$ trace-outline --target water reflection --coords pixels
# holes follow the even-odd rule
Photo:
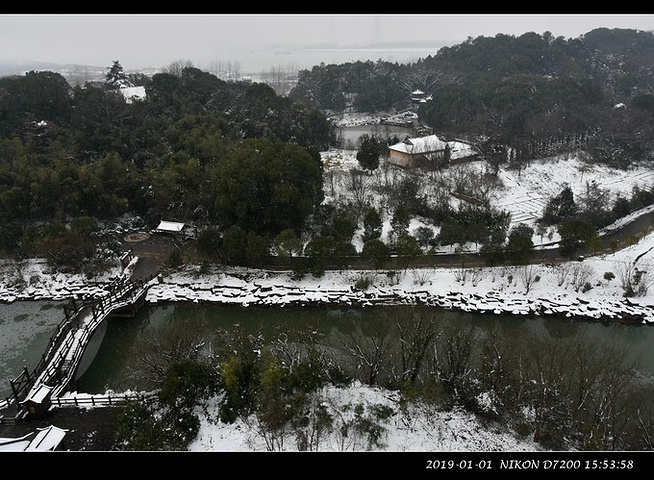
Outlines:
[[[377,137],[383,139],[395,139],[402,142],[406,136],[415,136],[415,129],[408,127],[374,124],[371,125],[366,125],[342,127],[338,130],[339,137],[343,142],[344,147],[349,148],[357,148],[360,137],[365,134]]]
[[[229,329],[236,325],[251,333],[259,333],[267,339],[273,338],[279,330],[298,333],[304,329],[313,331],[334,344],[357,334],[378,334],[390,325],[406,322],[415,322],[420,319],[435,323],[438,329],[454,326],[468,325],[475,329],[477,335],[488,336],[494,333],[510,340],[519,340],[532,335],[536,338],[569,340],[582,337],[601,348],[610,347],[628,350],[631,360],[639,361],[642,372],[654,375],[654,353],[650,347],[654,337],[652,326],[640,326],[584,322],[565,318],[549,318],[465,313],[440,310],[428,307],[376,307],[354,308],[300,307],[293,308],[173,305],[152,306],[144,309],[133,319],[111,318],[102,345],[88,370],[77,382],[77,391],[89,393],[102,393],[109,389],[119,391],[141,388],[132,380],[127,381],[126,368],[130,359],[130,350],[136,347],[143,336],[151,335],[157,329],[175,324],[192,324],[194,328]]]

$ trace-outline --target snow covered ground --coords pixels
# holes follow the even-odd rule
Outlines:
[[[381,423],[385,430],[380,446],[372,449],[378,451],[405,452],[482,452],[543,451],[540,447],[529,440],[517,438],[509,432],[484,428],[473,415],[460,411],[440,411],[428,406],[412,406],[405,412],[399,408],[399,397],[396,393],[356,383],[346,388],[327,387],[321,393],[322,404],[327,406],[337,419],[343,414],[343,421],[352,420],[355,405],[382,405],[390,408],[393,413],[389,421]],[[262,436],[257,434],[252,425],[241,420],[231,425],[208,421],[203,412],[198,412],[204,419],[197,439],[189,446],[190,451],[266,451],[266,445]],[[366,439],[351,432],[346,439],[336,432],[321,441],[319,451],[367,451]],[[293,438],[290,434],[284,443],[286,451],[298,451]]]
[[[644,323],[654,323],[654,290],[645,288],[640,295],[625,299],[623,281],[636,266],[644,273],[640,282],[647,288],[654,280],[649,273],[654,262],[654,233],[650,233],[631,246],[609,254],[555,266],[501,267],[474,269],[408,269],[392,279],[383,272],[344,270],[327,272],[321,278],[307,277],[296,281],[289,272],[258,271],[242,268],[222,269],[214,274],[198,276],[198,266],[190,266],[161,278],[148,292],[147,301],[220,302],[244,305],[263,304],[272,305],[338,303],[364,306],[379,303],[423,303],[441,307],[493,313],[578,315],[587,318],[635,318]],[[395,413],[387,424],[382,451],[535,451],[539,448],[527,439],[517,439],[509,433],[482,428],[474,417],[464,412],[438,412],[417,404],[410,413],[398,410],[396,393],[356,384],[346,389],[326,388],[321,394],[324,401],[340,412],[346,411],[345,405],[363,402],[388,405]],[[644,168],[618,172],[599,166],[590,167],[576,158],[533,161],[523,172],[500,170],[499,177],[502,187],[495,191],[496,206],[511,211],[513,221],[534,225],[549,197],[559,193],[565,183],[580,194],[588,181],[594,181],[613,196],[620,194],[628,198],[634,186],[650,190],[654,182],[654,173]],[[73,295],[103,295],[105,286],[121,271],[114,269],[91,284],[82,277],[48,273],[44,261],[24,263],[19,270],[10,263],[0,264],[0,302],[33,299],[66,299]],[[217,423],[201,413],[202,425],[199,436],[191,445],[191,451],[263,451],[266,446],[251,424],[240,421],[231,425]],[[356,166],[355,151],[331,150],[322,154],[332,182],[325,185],[327,200],[348,194],[340,187],[349,169]],[[361,444],[343,442],[343,438],[331,437],[324,440],[323,449],[329,451],[365,449]],[[364,274],[372,278],[372,286],[365,291],[355,290],[352,285]],[[413,219],[411,231],[423,224],[420,219]],[[16,277],[21,277],[27,284],[17,286]],[[484,168],[480,161],[466,168]],[[295,449],[290,438],[286,445],[289,451]],[[544,239],[534,236],[536,245]]]
[[[607,204],[611,206],[618,196],[629,199],[635,187],[649,191],[654,185],[654,170],[644,166],[632,168],[628,170],[617,170],[601,165],[589,165],[576,157],[564,158],[558,157],[531,161],[523,171],[500,169],[490,195],[494,206],[498,209],[510,212],[512,224],[525,223],[536,230],[536,221],[542,214],[548,200],[561,193],[566,184],[572,190],[578,203],[588,184],[594,184],[601,190],[608,192]],[[322,153],[323,160],[327,173],[325,192],[328,201],[348,198],[347,176],[350,171],[358,166],[356,151],[334,149]],[[482,179],[488,165],[482,160],[452,167],[444,175],[452,175],[457,171],[466,171],[474,178]],[[383,162],[382,167],[367,179],[371,192],[373,185],[388,181],[389,173],[384,173]],[[559,240],[555,229],[551,229],[551,237],[533,236],[535,245]],[[420,226],[419,222],[414,222],[412,230]],[[331,185],[336,185],[332,194]],[[427,181],[427,189],[425,193],[429,194]]]

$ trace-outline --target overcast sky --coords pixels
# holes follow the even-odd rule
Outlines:
[[[461,43],[469,37],[494,36],[499,33],[518,35],[528,32],[543,33],[549,30],[555,37],[575,38],[595,28],[627,28],[654,31],[654,14],[608,15],[537,15],[413,14],[409,15],[387,14],[297,14],[263,15],[258,14],[138,15],[0,14],[0,61],[28,60],[101,66],[109,66],[117,59],[126,71],[149,67],[162,68],[175,61],[186,60],[201,68],[216,62],[238,62],[243,72],[257,72],[285,64],[292,64],[305,69],[320,62],[337,63],[368,58],[403,62],[434,54],[439,46]],[[379,47],[390,43],[403,44],[403,48]],[[421,42],[422,46],[408,45],[413,42]]]

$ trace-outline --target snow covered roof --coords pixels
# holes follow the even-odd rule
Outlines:
[[[435,135],[429,135],[429,136],[414,138],[407,138],[404,142],[400,142],[389,147],[392,150],[409,154],[417,154],[426,153],[444,150],[447,144],[448,143],[440,139]]]
[[[161,232],[172,233],[180,233],[184,228],[186,224],[179,222],[161,221],[159,225],[155,231]]]
[[[31,401],[38,404],[42,404],[44,400],[48,397],[53,387],[47,385],[41,384],[37,389],[32,391],[28,396],[23,403],[29,401]]]
[[[41,429],[35,438],[30,442],[25,451],[52,451],[56,450],[68,431],[52,425],[51,426]]]
[[[125,98],[127,103],[131,103],[135,99],[142,100],[146,98],[145,87],[141,86],[125,86],[120,88],[120,91]]]
[[[23,451],[29,446],[30,442],[28,438],[33,434],[31,433],[18,438],[0,438],[0,451]]]
[[[29,438],[33,432],[18,438],[0,438],[0,451],[53,451],[57,449],[68,431],[52,425],[48,427],[38,429],[37,435],[30,441]]]

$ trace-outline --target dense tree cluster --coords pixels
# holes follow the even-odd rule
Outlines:
[[[528,245],[509,236],[507,213],[494,211],[482,189],[491,179],[468,183],[475,191],[465,191],[456,178],[446,191],[480,199],[481,204],[454,209],[435,192],[425,193],[417,177],[384,187],[391,208],[404,208],[409,216],[421,216],[441,228],[438,236],[425,227],[413,238],[396,222],[388,245],[380,246],[379,225],[372,212],[364,174],[352,172],[347,182],[353,200],[346,204],[324,204],[321,153],[336,140],[325,110],[387,111],[414,108],[410,93],[418,89],[429,93],[429,100],[417,107],[421,122],[443,135],[475,138],[493,173],[505,162],[508,168],[522,169],[530,159],[584,149],[589,160],[624,168],[637,159],[647,162],[652,144],[651,52],[654,40],[650,32],[598,29],[571,40],[533,33],[472,38],[413,63],[401,65],[380,61],[318,66],[301,72],[296,87],[284,98],[266,84],[223,80],[188,64],[175,64],[150,78],[125,74],[117,60],[109,67],[104,83],[70,86],[61,74],[45,71],[0,79],[0,241],[0,251],[24,255],[51,255],[59,243],[71,248],[51,260],[75,269],[89,262],[94,246],[112,247],[98,235],[83,237],[71,228],[71,219],[94,218],[103,223],[133,213],[153,227],[161,218],[182,220],[203,227],[197,245],[201,255],[230,264],[260,266],[270,253],[293,265],[298,274],[320,274],[332,257],[346,258],[356,254],[350,240],[362,221],[365,257],[381,266],[391,254],[415,256],[415,243],[425,251],[434,246],[477,244],[491,265],[523,254],[507,251]],[[572,238],[566,251],[570,257],[594,238],[592,232],[640,205],[651,203],[651,191],[635,191],[631,199],[618,198],[610,205],[596,186],[590,185],[578,203],[564,191],[550,202],[543,214],[542,228],[574,221],[559,230]],[[376,171],[385,145],[375,137],[365,136],[356,154],[361,170]],[[127,101],[119,87],[137,84],[145,87],[146,99]],[[288,254],[289,238],[307,247]]]
[[[333,135],[330,121],[318,110],[279,95],[265,84],[222,81],[215,76],[190,66],[144,79],[146,99],[128,101],[120,92],[120,87],[132,84],[115,61],[107,74],[106,82],[71,87],[61,74],[45,71],[0,78],[0,221],[3,225],[0,250],[25,255],[50,251],[44,244],[55,239],[55,230],[71,235],[70,219],[89,217],[108,222],[126,213],[135,214],[153,226],[162,218],[217,226],[222,233],[234,225],[249,233],[272,238],[288,227],[300,235],[310,214],[322,201],[322,166],[318,153],[326,149]],[[56,224],[47,235],[39,231],[49,224]],[[68,244],[69,238],[58,237],[57,241]],[[42,237],[37,241],[30,241],[29,235]],[[31,226],[40,225],[37,233]]]
[[[654,139],[651,121],[653,100],[652,91],[652,56],[654,37],[651,32],[600,28],[573,39],[554,37],[549,31],[541,35],[532,32],[517,36],[499,34],[494,37],[471,38],[460,44],[439,49],[437,53],[407,65],[384,62],[357,62],[340,65],[323,65],[301,72],[297,86],[291,93],[292,97],[304,100],[322,109],[341,111],[348,107],[360,111],[400,111],[411,107],[411,93],[418,89],[429,93],[431,99],[418,107],[420,121],[445,137],[479,139],[510,146],[516,155],[516,162],[582,149],[587,150],[596,161],[619,167],[627,166],[636,158],[648,158]]]
[[[400,105],[409,106],[406,92],[401,82],[401,78],[408,67],[381,61],[355,62],[336,65],[332,64],[315,66],[310,70],[299,71],[298,82],[288,95],[291,97],[324,110],[343,111],[347,106],[352,106],[361,111],[385,111]]]
[[[612,199],[608,191],[601,188],[594,182],[587,182],[585,190],[576,198],[570,187],[566,184],[561,191],[549,199],[538,222],[538,228],[543,230],[550,226],[555,225],[561,238],[559,245],[561,255],[568,258],[574,258],[581,249],[595,250],[599,244],[598,230],[654,202],[654,191],[635,186],[629,199],[621,194]]]

